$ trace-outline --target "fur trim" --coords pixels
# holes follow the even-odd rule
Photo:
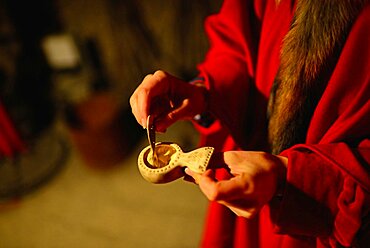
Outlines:
[[[325,88],[330,75],[334,67],[352,24],[367,0],[298,0],[295,15],[290,29],[283,41],[281,53],[281,64],[274,84],[269,102],[268,112],[269,116],[269,140],[272,152],[277,154],[295,144],[305,142],[306,134],[313,112]]]

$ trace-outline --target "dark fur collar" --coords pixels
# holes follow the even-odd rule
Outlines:
[[[305,142],[306,134],[313,112],[326,86],[328,78],[332,71],[350,28],[353,22],[367,0],[299,0],[297,4],[295,16],[290,30],[284,38],[281,53],[281,64],[271,93],[271,97],[269,103],[269,140],[272,152],[277,154],[295,144]]]

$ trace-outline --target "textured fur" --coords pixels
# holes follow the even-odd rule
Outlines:
[[[367,0],[298,0],[296,12],[290,29],[283,41],[281,53],[281,64],[273,87],[269,104],[269,139],[272,152],[277,154],[295,144],[305,142],[307,129],[314,110],[326,86],[329,77],[334,67],[351,25]]]

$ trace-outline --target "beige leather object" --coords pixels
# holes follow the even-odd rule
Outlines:
[[[213,147],[202,147],[186,153],[182,151],[182,150],[177,144],[173,143],[157,142],[155,146],[156,159],[153,159],[153,153],[150,145],[146,147],[140,152],[138,159],[138,167],[141,174],[146,180],[152,183],[167,183],[175,180],[181,177],[185,176],[184,170],[186,166],[193,171],[198,173],[202,173],[206,170],[214,149]]]

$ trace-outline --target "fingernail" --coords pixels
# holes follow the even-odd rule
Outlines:
[[[186,167],[184,171],[187,175],[192,176],[192,173],[190,169]]]

